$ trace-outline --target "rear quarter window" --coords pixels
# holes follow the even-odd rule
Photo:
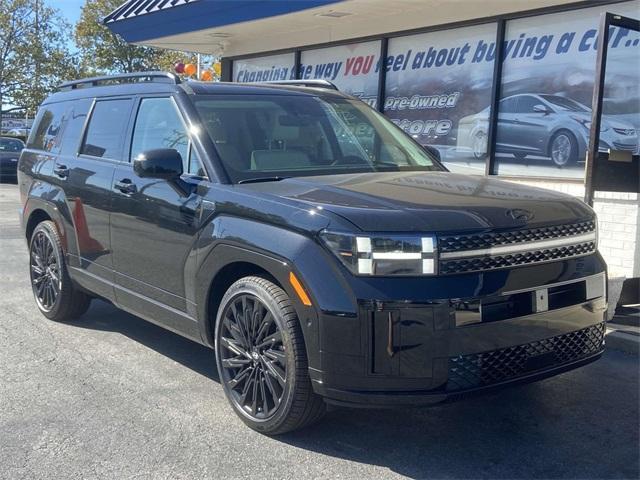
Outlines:
[[[57,153],[60,151],[62,135],[67,118],[65,114],[68,104],[67,102],[47,104],[40,107],[32,130],[27,143],[27,147],[31,149],[41,150],[53,153]]]

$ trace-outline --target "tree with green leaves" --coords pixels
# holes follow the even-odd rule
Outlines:
[[[70,27],[55,9],[44,5],[42,0],[0,0],[0,122],[3,108],[8,105],[12,105],[12,110],[19,110],[33,116],[37,107],[57,84],[76,75],[76,68],[67,47]]]
[[[97,75],[157,70],[164,71],[173,71],[174,65],[178,62],[195,64],[197,60],[195,54],[130,44],[103,24],[103,19],[121,5],[124,0],[87,0],[82,9],[81,16],[75,28],[75,40],[80,53],[80,66],[83,73],[90,75]],[[214,58],[207,56],[202,58],[202,62],[210,66]]]
[[[102,19],[122,4],[122,0],[87,0],[82,9],[81,17],[75,28],[75,39],[81,54],[81,65],[84,70],[92,74],[119,73],[154,70],[168,70],[177,61],[183,58],[184,54],[148,47],[129,44],[116,34],[112,32],[102,23]]]

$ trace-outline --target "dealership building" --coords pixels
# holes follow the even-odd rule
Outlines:
[[[477,175],[494,175],[514,183],[512,195],[518,196],[518,184],[524,183],[584,198],[593,93],[601,65],[597,64],[597,47],[602,14],[607,12],[631,19],[640,19],[640,1],[492,0],[233,0],[129,0],[103,20],[105,25],[131,43],[221,56],[223,80],[237,82],[325,79],[377,109],[421,143],[437,149],[445,166],[452,171]],[[624,152],[623,158],[637,165],[640,141],[640,32],[614,25],[608,29],[606,73],[602,78],[602,110],[599,143],[600,152]],[[635,279],[626,283],[625,296],[638,297],[640,270],[639,185],[624,191],[594,191],[593,204],[599,216],[600,248],[614,279]]]

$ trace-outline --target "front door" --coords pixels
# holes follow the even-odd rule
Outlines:
[[[143,309],[148,313],[158,307],[155,320],[182,331],[182,326],[173,323],[182,315],[187,316],[192,312],[185,297],[185,270],[193,259],[192,254],[199,226],[199,211],[201,199],[197,192],[197,185],[203,182],[196,155],[193,151],[188,132],[177,106],[172,97],[154,97],[140,99],[133,129],[128,163],[116,166],[112,189],[111,239],[116,280],[116,302],[124,308],[137,312]],[[162,148],[171,148],[177,150],[183,158],[183,183],[179,184],[163,180],[139,177],[133,170],[133,160],[142,152]]]

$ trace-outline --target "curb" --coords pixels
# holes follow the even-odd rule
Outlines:
[[[605,341],[606,348],[621,351],[628,354],[638,356],[640,352],[640,336],[621,330],[612,329],[607,326]]]

